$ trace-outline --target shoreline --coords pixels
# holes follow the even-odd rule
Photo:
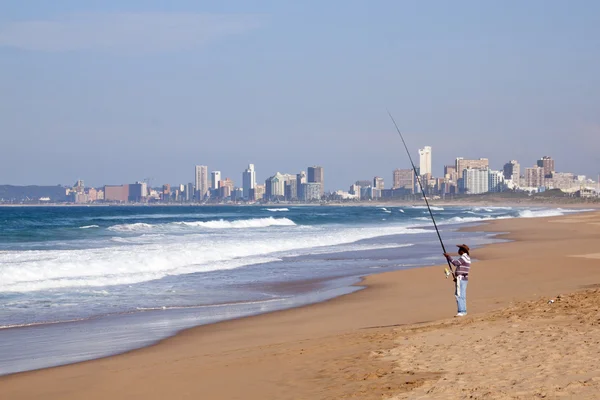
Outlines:
[[[265,291],[279,297],[261,300],[242,300],[234,302],[153,308],[97,315],[72,320],[41,322],[0,328],[0,342],[31,343],[24,353],[15,354],[11,348],[4,349],[0,343],[0,350],[5,355],[0,360],[0,376],[73,364],[117,355],[151,346],[176,335],[187,329],[274,312],[308,306],[324,302],[363,289],[362,283],[366,276],[391,271],[427,267],[413,263],[431,250],[410,255],[400,249],[411,247],[398,242],[406,239],[404,235],[388,235],[377,238],[382,248],[325,253],[325,259],[347,260],[374,260],[381,258],[387,266],[381,266],[358,273],[349,271],[345,274],[308,279],[259,282],[232,287],[231,289],[252,287],[260,292]],[[60,361],[54,358],[50,349],[41,349],[42,353],[36,353],[35,339],[52,338],[55,348],[60,348],[67,342],[72,345],[62,351]],[[471,234],[468,239],[480,246],[498,241],[490,234]],[[458,230],[473,223],[462,223],[445,226],[447,240],[458,235]],[[122,340],[113,340],[105,335],[99,335],[95,332],[109,330],[119,336]],[[93,344],[87,343],[80,332],[95,336]],[[157,325],[168,325],[168,328],[147,328]],[[388,242],[396,244],[393,248],[386,247]],[[59,334],[62,330],[76,333]],[[28,361],[29,358],[37,358],[37,362]],[[419,246],[427,246],[417,239]],[[430,236],[429,232],[418,236]],[[315,263],[321,259],[316,255]],[[392,257],[399,254],[397,261]],[[12,359],[12,363],[5,362]]]
[[[220,365],[213,374],[231,373],[230,362],[244,358],[240,353],[254,353],[254,362],[260,354],[273,361],[265,352],[265,348],[283,346],[287,354],[299,344],[305,347],[316,346],[332,337],[342,339],[348,335],[355,336],[361,330],[389,330],[401,325],[440,320],[452,315],[453,306],[446,280],[442,278],[442,267],[433,266],[366,276],[359,285],[367,289],[312,305],[191,328],[151,346],[116,356],[59,367],[0,377],[0,390],[6,389],[18,398],[35,397],[36,389],[29,388],[27,381],[45,382],[44,387],[56,394],[52,381],[77,377],[99,390],[97,399],[111,395],[123,398],[109,370],[125,368],[137,383],[127,391],[131,397],[145,392],[152,398],[160,398],[158,393],[166,393],[156,386],[152,380],[138,374],[144,371],[159,379],[157,373],[164,373],[190,390],[189,384],[195,381],[180,368],[153,368],[157,361],[178,360],[176,364],[196,367],[206,371],[216,366],[200,359],[206,356]],[[505,269],[501,273],[477,268],[473,269],[473,277],[481,281],[469,291],[471,301],[468,308],[478,313],[503,307],[515,300],[527,300],[554,293],[558,286],[562,290],[575,290],[591,278],[600,281],[600,273],[593,258],[583,258],[586,268],[564,280],[557,261],[545,269],[540,281],[533,284],[529,278],[516,282],[507,282],[507,272],[516,268],[506,261],[506,253],[519,251],[522,257],[531,248],[551,250],[547,242],[552,241],[550,233],[566,234],[559,229],[540,231],[539,226],[557,221],[553,229],[559,226],[572,228],[582,220],[598,217],[598,212],[554,217],[487,221],[471,230],[498,233],[497,238],[515,241],[488,245],[476,251],[474,267],[485,266]],[[279,393],[284,398],[289,398],[290,393],[280,392],[272,385],[282,379],[265,382],[263,378],[257,380],[262,383],[251,395],[242,387],[218,389],[208,381],[201,386],[206,390],[214,390],[212,398],[235,398],[235,394],[249,394],[248,398],[259,398]],[[411,299],[419,305],[418,310],[389,302],[389,298]],[[110,385],[94,386],[93,372],[102,373],[104,382],[109,378]],[[260,364],[262,369],[277,375],[277,366]],[[68,392],[72,396],[60,398],[77,398],[79,384],[75,384]],[[428,282],[424,294],[413,282]],[[151,384],[156,391],[146,391],[142,383]],[[589,247],[590,237],[585,236],[581,245]],[[510,290],[497,283],[510,283]],[[245,369],[234,369],[235,376]],[[303,387],[304,393],[310,393],[311,388]],[[295,324],[292,329],[285,326],[290,323]],[[537,236],[532,240],[531,231]]]

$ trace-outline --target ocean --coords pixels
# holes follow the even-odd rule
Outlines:
[[[0,375],[96,358],[148,345],[188,327],[318,302],[360,289],[355,283],[367,274],[445,263],[426,207],[374,207],[286,206],[118,206],[94,207],[0,207]],[[433,207],[434,213],[449,250],[454,251],[454,243],[465,242],[475,247],[496,241],[491,234],[457,232],[457,227],[490,219],[560,215],[568,211],[559,209],[495,207]]]

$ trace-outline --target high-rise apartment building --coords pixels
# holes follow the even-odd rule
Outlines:
[[[171,193],[171,189],[170,184],[165,184],[162,186],[161,199],[161,200],[165,202],[169,202],[170,201]]]
[[[515,160],[511,160],[510,162],[505,164],[503,170],[505,180],[512,180],[513,184],[518,187],[520,183],[520,164]]]
[[[250,194],[251,190],[255,188],[256,184],[256,174],[254,164],[249,164],[248,168],[243,172],[243,186],[242,184],[243,192],[243,198],[248,199],[250,198]]]
[[[527,187],[533,188],[537,188],[545,186],[545,172],[543,167],[535,167],[531,168],[526,168],[525,173],[525,183]]]
[[[430,146],[425,146],[423,149],[419,149],[419,175],[432,174],[432,149]]]
[[[384,182],[384,178],[379,177],[375,176],[373,180],[373,187],[379,190],[384,190],[385,188]]]
[[[493,193],[504,192],[504,175],[503,171],[499,171],[489,170],[488,185],[488,191]]]
[[[284,198],[285,194],[285,185],[288,179],[289,175],[283,174],[278,172],[271,177],[267,178],[265,182],[265,186],[266,190],[265,195],[268,200],[280,197]]]
[[[257,201],[262,201],[265,196],[265,194],[266,190],[265,185],[261,185],[257,184],[253,190],[250,190],[254,192],[254,198],[250,200]]]
[[[297,180],[296,180],[294,176],[294,179],[290,179],[286,181],[285,186],[285,199],[289,201],[294,200],[298,200]]]
[[[296,175],[297,187],[297,197],[300,201],[304,199],[304,195],[303,188],[304,190],[303,184],[307,183],[307,178],[306,173],[305,171],[301,171],[300,173]]]
[[[489,188],[489,172],[487,168],[467,168],[463,170],[462,177],[462,191],[467,194],[479,194],[486,193]]]
[[[397,169],[393,171],[393,189],[401,189],[410,190],[410,194],[414,194],[415,182],[415,178],[413,169]]]
[[[131,202],[140,202],[144,201],[147,197],[148,193],[147,186],[147,182],[137,182],[134,184],[129,184],[129,191],[128,200]]]
[[[321,186],[319,182],[310,182],[303,184],[303,190],[304,196],[303,200],[307,202],[308,202],[321,199]]]
[[[548,156],[543,157],[537,161],[537,166],[543,168],[544,170],[544,177],[546,178],[550,178],[552,177],[552,173],[555,172],[555,162],[552,158]]]
[[[321,197],[324,193],[324,172],[323,167],[318,166],[308,167],[308,176],[307,183],[319,183],[321,186],[321,191],[320,189]]]
[[[489,168],[489,161],[487,158],[473,159],[465,159],[460,157],[456,159],[455,165],[457,173],[459,177],[463,177],[463,171],[468,168],[473,169],[485,169]]]
[[[220,184],[221,178],[221,172],[219,171],[212,171],[211,174],[211,190],[218,190],[220,187],[219,182]]]
[[[564,191],[577,187],[577,185],[575,181],[575,177],[573,173],[560,173],[554,172],[551,179],[546,179],[546,186],[555,189],[560,189]]]
[[[193,200],[194,194],[194,187],[193,183],[187,183],[189,184],[185,185],[185,201],[189,202]]]
[[[219,196],[223,199],[230,197],[232,192],[234,189],[234,182],[229,178],[224,179],[226,180],[220,180],[219,183]]]
[[[204,165],[196,165],[195,168],[195,188],[198,195],[198,200],[202,200],[208,195],[209,191],[208,171],[208,167]]]
[[[444,178],[448,181],[457,182],[460,177],[458,173],[457,172],[456,165],[445,165],[444,168]]]

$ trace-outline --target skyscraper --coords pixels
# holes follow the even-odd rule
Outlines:
[[[479,194],[488,192],[489,188],[489,170],[485,168],[478,169],[468,168],[463,170],[462,177],[462,188],[464,193],[471,194]]]
[[[519,186],[520,176],[520,164],[515,160],[511,160],[510,162],[505,164],[503,169],[504,175],[505,180],[512,180],[513,184],[517,186]]]
[[[414,194],[415,181],[414,177],[414,173],[412,169],[397,169],[393,171],[393,189],[404,189],[409,190],[411,194]]]
[[[234,190],[234,182],[228,178],[224,179],[226,180],[220,180],[219,183],[219,196],[223,199],[225,199],[231,196],[232,191]]]
[[[320,185],[320,189],[321,197],[324,193],[324,171],[322,167],[318,166],[308,167],[308,178],[307,183],[319,183]]]
[[[303,184],[307,183],[307,178],[306,173],[305,171],[301,171],[300,173],[296,175],[297,187],[297,197],[300,201],[304,199],[304,189]]]
[[[256,188],[256,173],[254,168],[254,164],[249,164],[248,168],[243,172],[243,198],[250,199],[250,194],[252,189]]]
[[[420,161],[419,165],[420,169],[419,174],[422,175],[428,174],[432,174],[432,149],[430,146],[426,146],[422,149],[419,149],[419,153]]]
[[[383,178],[375,176],[373,180],[373,187],[379,190],[383,190],[385,189],[384,180]]]
[[[541,187],[545,185],[545,173],[544,168],[540,167],[534,167],[532,168],[526,168],[525,177],[525,182],[527,187],[536,188]]]
[[[495,193],[504,191],[505,186],[504,183],[504,176],[503,171],[497,171],[489,170],[488,183],[488,191]]]
[[[211,176],[211,189],[214,190],[218,190],[220,187],[219,183],[221,180],[221,172],[219,171],[212,171]]]
[[[195,187],[198,194],[198,200],[203,200],[207,195],[209,191],[208,176],[208,167],[204,165],[197,165],[195,168]]]
[[[551,178],[552,174],[555,170],[555,162],[552,158],[548,156],[543,157],[537,161],[537,166],[543,168],[544,170],[544,177],[547,178]]]
[[[489,160],[486,158],[481,158],[476,160],[474,159],[465,159],[460,157],[456,159],[456,172],[459,177],[463,177],[464,170],[468,168],[473,169],[484,169],[489,168]]]
[[[282,199],[285,195],[285,184],[288,179],[288,175],[282,174],[278,172],[273,176],[268,178],[265,182],[265,186],[266,190],[265,195],[267,200],[275,199],[281,197]]]

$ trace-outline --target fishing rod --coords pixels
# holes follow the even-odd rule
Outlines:
[[[410,160],[415,177],[419,185],[422,194],[427,206],[430,215],[437,234],[439,240],[444,253],[446,253],[446,250],[438,228],[436,223],[422,184],[414,163],[411,156],[405,141],[397,124],[390,112],[388,110],[388,114],[392,121],[401,139]],[[445,268],[446,278],[451,274],[455,277],[454,273],[452,272],[452,268],[450,260],[446,260],[449,268]]]

